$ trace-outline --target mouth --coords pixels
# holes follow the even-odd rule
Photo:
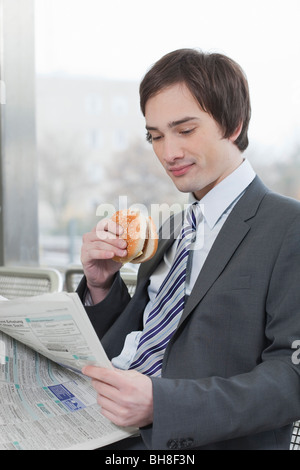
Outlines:
[[[178,167],[174,167],[168,168],[168,171],[173,175],[177,177],[180,176],[185,175],[193,165],[194,164],[190,164],[186,165]]]

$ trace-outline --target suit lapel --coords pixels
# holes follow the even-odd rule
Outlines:
[[[180,325],[202,299],[224,269],[232,256],[248,232],[250,228],[245,222],[231,219],[228,224],[224,225],[209,254],[193,288],[182,315],[179,324]]]
[[[263,198],[268,190],[257,176],[249,187],[244,195],[236,205],[222,228],[209,253],[188,300],[178,326],[182,323],[202,299],[224,269],[236,250],[250,230],[250,226],[246,221],[254,217]]]

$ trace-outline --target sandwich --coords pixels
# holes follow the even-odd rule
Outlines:
[[[127,257],[120,257],[116,256],[112,259],[123,264],[130,262],[136,264],[145,262],[152,258],[156,252],[158,244],[158,237],[155,225],[151,217],[147,217],[138,210],[131,209],[127,210],[121,210],[116,212],[111,219],[122,227],[125,232],[119,237],[127,241]]]

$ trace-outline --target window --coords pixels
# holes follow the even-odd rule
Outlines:
[[[87,145],[88,149],[93,150],[99,150],[103,148],[104,140],[103,132],[99,129],[92,129],[88,131],[87,138]]]
[[[128,113],[128,100],[126,97],[122,96],[114,96],[112,100],[112,111],[113,115],[118,116],[126,116]]]
[[[113,132],[113,149],[117,151],[121,151],[126,149],[128,146],[128,139],[125,131],[121,129],[118,129]]]
[[[103,111],[103,102],[102,97],[96,94],[89,94],[85,99],[85,108],[87,113],[91,115],[98,116],[99,114],[100,116]]]
[[[129,9],[127,1],[115,0],[105,3],[98,0],[39,0],[35,2],[36,40],[36,97],[38,154],[40,171],[40,213],[46,206],[51,214],[44,224],[40,224],[40,240],[48,239],[47,244],[40,247],[41,262],[47,258],[47,265],[51,262],[51,240],[63,239],[61,262],[65,265],[68,261],[67,247],[70,240],[70,220],[74,221],[72,235],[80,245],[82,234],[97,224],[96,207],[102,203],[111,203],[114,197],[128,194],[134,203],[174,203],[182,197],[156,161],[150,146],[145,143],[145,123],[139,108],[139,82],[150,65],[165,53],[181,47],[195,47],[227,54],[242,65],[249,79],[253,114],[250,126],[250,146],[246,154],[266,183],[275,189],[295,197],[299,197],[300,146],[298,132],[300,124],[299,103],[300,62],[293,59],[299,56],[298,23],[299,0],[290,0],[289,8],[270,0],[260,2],[260,16],[250,2],[246,2],[248,21],[245,25],[243,10],[236,8],[236,0],[218,3],[218,15],[215,14],[215,2],[189,1],[189,9],[184,10],[179,0],[154,1],[156,7],[147,11],[147,21],[139,0],[131,0]],[[51,192],[51,179],[60,180],[60,194]],[[78,250],[70,259],[80,262]],[[202,19],[202,27],[199,33],[199,14]],[[172,22],[166,22],[172,9]],[[53,257],[53,262],[58,265],[58,256]],[[3,101],[3,83],[0,96]],[[290,25],[284,32],[284,25]],[[214,28],[210,28],[214,18]]]

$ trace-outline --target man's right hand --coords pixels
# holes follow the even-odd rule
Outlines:
[[[126,256],[126,252],[127,245],[126,241],[118,237],[123,233],[122,227],[109,219],[102,219],[92,231],[83,236],[83,242],[81,252],[81,260],[87,281],[87,286],[90,291],[94,303],[98,303],[105,298],[111,286],[115,273],[121,268],[122,264],[111,260],[115,256]]]

